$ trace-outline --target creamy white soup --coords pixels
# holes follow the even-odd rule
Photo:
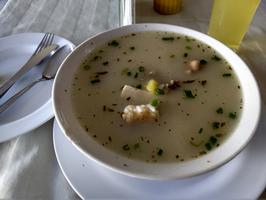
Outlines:
[[[89,53],[87,57],[77,71],[73,80],[71,93],[73,106],[77,117],[81,125],[91,138],[104,147],[129,158],[151,163],[158,162],[179,162],[194,159],[218,148],[233,131],[237,124],[241,115],[242,103],[242,95],[238,78],[228,63],[213,49],[205,44],[193,38],[168,32],[140,32],[116,38]]]

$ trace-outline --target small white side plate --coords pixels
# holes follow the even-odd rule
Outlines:
[[[84,155],[69,141],[61,131],[56,121],[54,120],[53,137],[55,153],[61,169],[69,183],[81,198],[86,199],[96,198],[105,199],[109,198],[116,199],[257,199],[263,190],[266,184],[266,135],[264,134],[266,130],[266,108],[263,106],[261,121],[254,137],[245,149],[236,157],[228,163],[217,169],[208,173],[195,177],[187,179],[171,181],[157,181],[143,180],[129,177],[119,174],[101,166]]]
[[[52,108],[51,92],[53,80],[40,82],[36,85],[16,101],[12,106],[2,113],[0,115],[0,142],[3,142],[22,134],[26,133],[41,125],[54,116]],[[0,85],[6,79],[16,72],[31,56],[40,42],[44,34],[42,33],[22,33],[5,37],[0,39]],[[41,77],[41,74],[45,66],[45,62],[42,64],[32,69],[19,80],[15,84],[8,92],[7,94],[0,99],[0,104],[32,81]],[[56,35],[53,42],[61,46],[67,44],[74,46],[71,42]]]

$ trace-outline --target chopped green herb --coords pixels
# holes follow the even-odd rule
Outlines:
[[[127,73],[129,69],[128,68],[124,68],[121,72],[121,74],[127,74]]]
[[[100,56],[95,56],[93,59],[94,61],[102,59],[102,57]]]
[[[115,40],[111,41],[113,42],[108,43],[108,46],[118,47],[119,45],[119,43]]]
[[[236,113],[231,113],[233,112],[229,113],[229,118],[234,119],[236,118]]]
[[[93,84],[101,82],[100,81],[100,79],[93,79],[95,80],[91,80],[90,83]]]
[[[134,78],[137,78],[138,76],[138,72],[136,72],[134,76]]]
[[[126,151],[130,150],[130,148],[128,144],[124,144],[126,145],[122,145],[124,146],[122,147],[124,151]]]
[[[157,99],[153,99],[150,104],[154,107],[156,108],[157,107],[159,102],[158,101]]]
[[[107,61],[105,62],[101,63],[105,66],[109,64],[109,62]]]
[[[104,71],[100,72],[96,72],[97,75],[103,75],[108,73],[108,71]]]
[[[162,40],[167,41],[173,41],[174,39],[174,37],[163,37]]]
[[[109,135],[108,139],[111,143],[112,140],[111,135],[110,137]]]
[[[184,90],[184,92],[187,98],[195,98],[195,95],[192,94],[191,90]]]
[[[159,149],[157,153],[158,156],[161,156],[163,154],[163,150],[161,149]]]
[[[184,53],[183,56],[186,57],[188,56],[188,53]]]
[[[108,108],[106,109],[110,112],[114,112],[114,109],[110,108]]]
[[[200,135],[203,131],[203,128],[200,128],[198,132]]]
[[[231,73],[225,73],[221,76],[226,77],[231,77]]]
[[[127,76],[131,76],[131,72],[129,70],[127,73]]]
[[[136,86],[136,88],[141,89],[142,87],[142,85],[140,84]]]
[[[129,48],[132,50],[135,50],[135,47],[133,46]]]
[[[185,83],[192,83],[196,81],[194,80],[186,80],[181,82]]]
[[[138,68],[139,72],[144,72],[145,70],[146,69],[142,66],[139,66]]]
[[[215,111],[219,114],[223,114],[223,108],[220,107]]]
[[[206,60],[202,59],[200,61],[201,66],[202,65],[204,65],[208,63]]]
[[[218,122],[213,122],[212,125],[213,129],[218,129],[220,127],[220,123]]]
[[[89,70],[90,69],[90,65],[87,65],[87,64],[83,66],[84,71],[85,70]]]
[[[157,88],[155,92],[155,93],[158,97],[160,95],[164,95],[164,90],[163,90],[159,88]]]
[[[171,53],[170,58],[174,58],[175,56],[176,55],[172,54]]]
[[[205,146],[208,151],[212,149],[212,147],[210,143],[206,143]]]
[[[191,40],[189,37],[185,36],[185,40],[188,42],[192,41]]]
[[[133,148],[136,149],[140,148],[140,144],[139,143],[135,143],[137,144],[134,144]]]
[[[191,46],[186,46],[185,48],[189,50],[193,49],[192,48]]]
[[[202,86],[206,85],[207,81],[208,80],[202,80],[201,82]]]
[[[212,136],[209,138],[209,142],[213,145],[215,145],[217,141],[217,138],[213,136]]]
[[[212,58],[212,60],[220,61],[222,59],[216,55],[215,54]]]
[[[103,107],[103,111],[106,111],[106,106],[104,105]]]

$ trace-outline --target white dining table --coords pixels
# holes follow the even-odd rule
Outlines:
[[[174,24],[194,29],[207,34],[208,25],[211,11],[212,0],[203,0],[199,1],[191,0],[183,0],[183,6],[181,12],[175,15],[167,16],[158,15],[152,8],[152,0],[141,0],[131,1],[125,0],[122,9],[120,0],[30,0],[0,0],[0,37],[11,35],[16,33],[29,32],[52,32],[65,38],[77,45],[89,37],[99,32],[132,23],[154,22]],[[7,141],[0,143],[0,199],[78,199],[80,198],[69,184],[60,169],[55,155],[53,143],[53,125],[54,117],[37,128],[31,131]],[[262,0],[252,23],[238,53],[241,58],[249,65],[258,82],[262,96],[263,107],[266,105],[266,13],[266,2]],[[51,15],[57,16],[57,20],[50,20],[45,23],[41,22]],[[58,29],[58,24],[62,19],[67,25]],[[263,192],[260,198],[266,198],[266,192]],[[62,12],[67,12],[69,13],[62,18]],[[35,20],[29,20],[33,16],[37,16]],[[49,11],[49,15],[42,14]],[[34,11],[29,8],[35,7]]]

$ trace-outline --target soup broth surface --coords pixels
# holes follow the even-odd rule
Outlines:
[[[242,106],[242,95],[238,78],[228,63],[212,48],[201,42],[186,36],[168,32],[139,32],[117,38],[92,51],[83,62],[77,71],[73,80],[71,93],[73,106],[77,117],[81,125],[93,139],[103,146],[123,156],[147,162],[180,162],[204,155],[220,146],[235,128],[240,118]],[[147,121],[137,121],[128,123],[121,117],[125,107],[129,105],[154,104],[159,113],[158,119]],[[150,93],[146,88],[148,82],[153,79],[160,85],[165,85],[173,80],[178,83],[176,88],[165,91],[157,90],[150,100],[141,97],[133,98],[129,94],[128,98],[121,98],[121,93],[123,86],[128,85]],[[190,70],[192,60],[199,65],[199,69],[195,71]]]

